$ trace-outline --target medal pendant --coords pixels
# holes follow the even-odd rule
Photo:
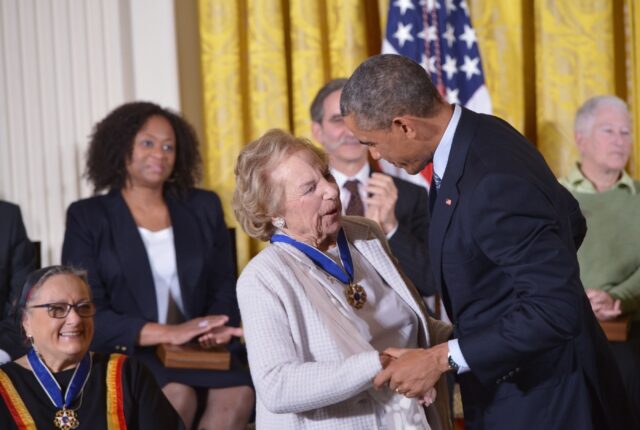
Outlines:
[[[79,425],[79,421],[77,415],[75,411],[68,409],[64,408],[56,412],[54,420],[54,425],[57,429],[66,430],[71,430],[76,429]]]
[[[366,302],[367,297],[366,292],[363,287],[357,284],[353,284],[349,283],[345,288],[345,293],[347,300],[350,305],[356,309],[361,309]]]

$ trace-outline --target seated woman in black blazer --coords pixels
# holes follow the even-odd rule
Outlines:
[[[181,117],[152,103],[136,102],[121,105],[95,126],[88,151],[86,175],[93,184],[95,193],[106,189],[109,193],[74,202],[68,209],[66,230],[62,254],[63,263],[86,268],[97,308],[95,335],[91,349],[103,352],[119,352],[136,356],[149,367],[165,394],[181,416],[187,429],[192,427],[196,410],[196,388],[207,389],[207,403],[198,428],[215,429],[244,429],[253,409],[254,395],[248,371],[237,366],[232,354],[232,369],[228,371],[211,371],[164,368],[155,355],[155,346],[161,343],[180,344],[194,340],[205,346],[229,343],[233,336],[240,335],[238,306],[235,291],[234,258],[219,198],[215,193],[193,188],[200,177],[201,163],[196,136],[191,127]]]

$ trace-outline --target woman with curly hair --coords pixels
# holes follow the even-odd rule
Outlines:
[[[106,189],[108,193],[75,202],[68,209],[62,259],[64,263],[82,267],[87,270],[97,309],[95,318],[96,330],[92,349],[102,352],[119,352],[135,356],[149,367],[167,397],[189,429],[195,421],[197,392],[207,392],[206,404],[197,428],[216,429],[244,429],[253,409],[254,395],[249,373],[237,366],[233,341],[229,347],[232,351],[232,369],[228,371],[210,371],[164,368],[155,355],[156,345],[163,343],[178,345],[195,340],[205,347],[229,343],[234,336],[240,336],[238,307],[235,292],[235,278],[232,249],[219,198],[215,193],[193,188],[200,178],[201,162],[196,134],[186,121],[174,113],[149,102],[132,102],[118,107],[96,125],[88,148],[86,177],[93,183],[95,194]]]

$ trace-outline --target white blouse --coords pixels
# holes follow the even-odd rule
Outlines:
[[[184,309],[177,272],[173,231],[172,227],[157,231],[151,231],[141,227],[137,227],[140,233],[146,249],[150,264],[154,282],[156,294],[156,299],[158,310],[158,323],[164,324],[167,323],[167,316],[169,304],[169,296],[170,294],[179,309],[184,315]]]

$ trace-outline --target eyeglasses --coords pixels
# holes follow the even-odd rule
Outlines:
[[[89,301],[90,302],[82,302],[74,304],[64,303],[50,303],[30,306],[30,308],[46,308],[49,316],[53,318],[60,319],[66,318],[69,314],[72,307],[80,318],[86,318],[94,316],[96,312],[96,309],[94,303]]]

